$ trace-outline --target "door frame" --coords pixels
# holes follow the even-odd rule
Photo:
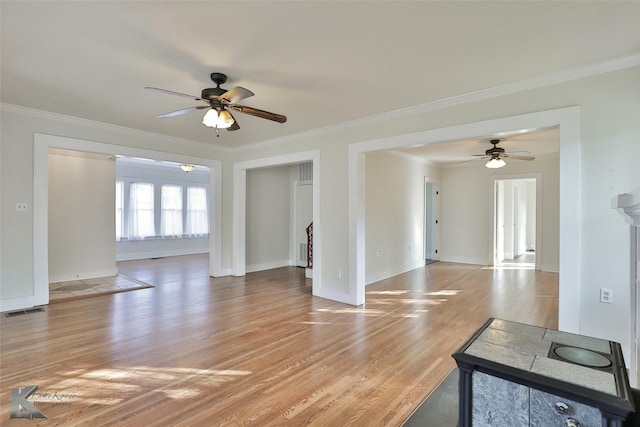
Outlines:
[[[27,300],[15,302],[21,306],[26,307],[49,304],[48,234],[48,158],[49,148],[56,148],[113,155],[121,155],[133,157],[140,157],[206,166],[210,168],[210,180],[209,185],[210,195],[209,274],[214,277],[226,275],[222,267],[222,162],[218,160],[207,159],[139,148],[110,144],[75,138],[35,133],[34,138],[33,158],[34,162],[33,227],[33,267],[34,295]],[[14,308],[8,307],[2,310],[9,310]]]
[[[536,187],[536,235],[535,270],[541,270],[542,266],[543,243],[542,236],[542,212],[543,203],[542,190],[543,180],[542,173],[526,173],[522,174],[516,174],[494,175],[490,176],[490,185],[492,189],[493,197],[493,212],[491,217],[492,224],[488,227],[491,231],[492,235],[488,242],[491,242],[489,259],[493,261],[493,266],[497,266],[496,257],[497,237],[498,195],[497,186],[500,181],[527,179],[534,179]]]
[[[313,162],[313,212],[314,234],[314,267],[312,271],[312,295],[331,299],[338,299],[334,290],[323,287],[321,274],[322,258],[322,231],[320,217],[320,190],[321,178],[320,149],[306,151],[233,163],[233,193],[232,244],[232,276],[244,276],[246,272],[246,192],[247,188],[246,179],[247,170],[265,167],[291,165],[309,162]]]
[[[575,300],[580,293],[581,274],[580,263],[580,226],[580,192],[575,190],[580,187],[581,158],[580,153],[581,118],[579,106],[568,107],[491,119],[470,123],[466,123],[416,132],[353,143],[349,145],[348,162],[349,257],[350,261],[348,295],[350,304],[361,305],[365,302],[366,275],[365,258],[366,249],[364,224],[366,207],[364,196],[366,189],[365,174],[366,166],[366,153],[374,151],[399,149],[428,144],[482,137],[489,135],[499,135],[505,132],[530,131],[558,126],[560,131],[559,163],[560,167],[559,189],[560,197],[560,223],[559,234],[560,250],[558,327],[561,331],[580,333],[581,304]]]

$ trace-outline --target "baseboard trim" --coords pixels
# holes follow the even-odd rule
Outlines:
[[[0,300],[0,312],[6,312],[18,310],[27,309],[35,307],[34,300],[34,296],[24,296],[26,297],[8,298],[10,299]]]
[[[540,270],[546,272],[560,273],[559,272],[559,266],[556,264],[552,264],[541,264],[540,266]]]
[[[281,260],[268,262],[250,265],[247,265],[245,271],[249,273],[277,268],[290,266],[290,260],[286,259],[287,260]]]
[[[465,264],[480,265],[486,266],[491,264],[487,259],[477,258],[471,258],[452,256],[441,256],[439,261]]]
[[[125,253],[117,254],[116,261],[124,261],[144,259],[159,258],[175,256],[189,255],[202,254],[209,253],[208,247],[207,249],[181,249],[166,251],[168,250],[158,251],[145,252]]]
[[[232,269],[230,268],[226,268],[228,269],[221,269],[218,273],[217,275],[211,277],[220,277],[231,276],[232,274]]]

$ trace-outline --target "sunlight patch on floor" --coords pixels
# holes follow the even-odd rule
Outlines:
[[[430,296],[452,296],[457,295],[462,291],[458,290],[441,290],[439,291],[429,292],[425,293],[425,295]]]
[[[223,384],[244,376],[251,375],[252,371],[236,370],[224,370],[189,368],[160,368],[145,366],[97,369],[77,369],[63,372],[63,375],[71,377],[54,384],[42,387],[43,391],[53,391],[74,397],[70,401],[86,404],[113,405],[122,403],[128,399],[127,394],[139,392],[145,390],[153,390],[163,393],[171,399],[183,399],[195,396],[206,391],[206,388],[219,387]]]
[[[534,270],[536,265],[532,264],[500,264],[502,265],[494,266],[489,266],[481,267],[481,269],[486,270]]]
[[[380,310],[363,308],[344,308],[342,309],[317,309],[318,312],[337,314],[363,314],[366,316],[376,316],[386,314],[386,312]]]
[[[388,291],[374,291],[366,292],[367,294],[374,295],[401,295],[405,294],[409,292],[408,290],[390,290]]]

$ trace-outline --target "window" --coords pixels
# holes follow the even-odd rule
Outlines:
[[[190,187],[187,188],[187,207],[186,230],[187,235],[194,236],[201,236],[209,233],[209,228],[207,202],[207,195],[206,188],[202,187]]]
[[[183,229],[182,206],[182,186],[176,185],[162,185],[161,190],[161,236],[166,237],[182,237]]]
[[[115,196],[115,232],[116,242],[127,240],[142,240],[158,238],[198,238],[207,237],[209,233],[208,192],[208,187],[202,184],[196,185],[166,180],[155,180],[151,182],[133,182],[124,177],[118,177],[116,181]]]
[[[151,236],[155,236],[154,211],[154,185],[149,183],[131,183],[130,188],[130,231],[128,237],[131,239],[143,239]]]
[[[124,181],[116,181],[116,186],[115,215],[115,223],[116,241],[120,241],[123,236],[124,212]]]

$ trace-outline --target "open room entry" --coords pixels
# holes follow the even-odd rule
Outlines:
[[[365,260],[366,250],[364,224],[366,206],[363,195],[366,189],[365,171],[366,153],[477,137],[481,135],[499,135],[504,132],[528,131],[558,126],[560,131],[559,165],[560,169],[559,190],[559,264],[559,289],[560,287],[558,326],[562,331],[579,333],[580,329],[580,307],[572,297],[580,293],[580,236],[579,193],[575,189],[580,187],[580,107],[568,107],[560,109],[536,112],[457,125],[349,144],[349,255],[351,259],[348,296],[351,304],[364,305],[366,281]],[[493,230],[492,224],[486,223],[490,234]],[[536,244],[540,246],[540,239],[536,238]],[[536,191],[540,193],[540,184]]]
[[[232,248],[232,276],[243,276],[247,273],[246,250],[247,204],[247,170],[297,164],[311,162],[312,177],[312,205],[314,229],[313,243],[314,251],[314,267],[312,271],[312,291],[313,295],[334,299],[329,291],[322,288],[321,275],[321,258],[322,254],[321,246],[320,209],[320,153],[317,149],[308,151],[234,163],[233,174],[233,225]]]
[[[522,268],[535,268],[539,267],[538,259],[540,258],[538,251],[543,245],[538,244],[539,240],[540,221],[538,197],[538,173],[534,176],[529,178],[493,178],[494,198],[492,254],[493,265],[497,267]]]
[[[49,300],[48,230],[48,212],[49,208],[48,193],[49,149],[72,150],[82,152],[101,153],[107,155],[123,155],[133,157],[150,158],[188,164],[199,164],[210,168],[210,196],[211,200],[209,246],[210,259],[209,264],[209,273],[212,277],[225,275],[222,266],[222,208],[221,204],[222,196],[222,167],[221,161],[124,146],[114,145],[79,139],[35,133],[34,138],[34,196],[33,205],[34,227],[33,254],[34,276],[34,296],[28,301],[20,302],[25,306],[32,306],[48,304]]]

